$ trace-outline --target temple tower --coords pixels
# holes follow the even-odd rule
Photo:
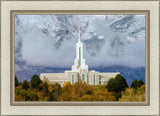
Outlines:
[[[74,65],[72,67],[72,71],[80,72],[80,70],[87,70],[88,72],[88,65],[85,64],[85,59],[83,57],[83,45],[80,39],[80,26],[78,26],[79,33],[79,37],[77,38],[79,38],[77,43],[76,46],[76,59],[74,61]]]

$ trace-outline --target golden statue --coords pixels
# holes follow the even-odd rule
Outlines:
[[[79,24],[78,29],[80,32],[80,26]]]

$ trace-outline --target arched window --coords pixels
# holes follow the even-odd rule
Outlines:
[[[72,75],[72,84],[74,84],[74,75]]]
[[[85,81],[85,74],[82,74],[82,80]]]

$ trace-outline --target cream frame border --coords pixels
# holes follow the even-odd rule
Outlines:
[[[55,10],[59,9],[60,11],[65,5],[66,10],[85,10],[89,9],[94,10],[98,8],[98,10],[118,10],[129,10],[131,7],[131,10],[137,10],[137,9],[132,8],[138,5],[138,7],[139,5],[132,1],[131,2],[125,1],[123,1],[123,3],[127,3],[126,7],[125,5],[122,9],[122,1],[117,1],[115,5],[114,2],[110,2],[106,1],[98,2],[97,1],[93,2],[85,1],[89,5],[94,5],[88,7],[87,5],[81,4],[84,2],[76,1],[64,1],[66,2],[57,1],[52,2],[56,4],[52,5],[50,4],[50,0],[48,3],[43,1],[43,3],[48,6],[49,6],[48,10],[52,10],[51,9]],[[121,110],[125,110],[123,108],[131,109],[128,107],[132,107],[134,109],[142,109],[145,107],[146,109],[145,111],[139,110],[141,113],[139,114],[151,114],[155,113],[155,110],[157,112],[158,105],[153,104],[152,100],[150,106],[145,106],[143,108],[139,106],[133,107],[135,106],[131,106],[125,107],[125,106],[118,108],[120,109],[121,113],[114,110],[110,107],[104,106],[93,106],[97,109],[99,109],[98,111],[100,115],[101,114],[106,114],[104,108],[110,109],[108,114],[133,114],[137,114],[139,112],[133,112],[133,110],[123,113],[122,112]],[[9,74],[2,72],[4,71],[6,72],[10,69],[6,66],[10,66],[8,61],[10,54],[8,54],[10,50],[8,46],[4,48],[4,46],[11,42],[5,39],[4,41],[2,38],[1,48],[2,46],[2,52],[1,50],[2,56],[1,62],[2,64],[1,75],[3,83],[1,85],[2,93],[4,92],[6,96],[6,92],[8,93],[8,90],[4,91],[4,87],[6,88],[9,83],[7,83],[9,82],[4,80],[4,76],[8,75],[9,77]],[[157,49],[159,51],[157,44],[159,43],[159,40],[155,39],[155,41],[151,38],[150,43],[151,41],[151,45],[150,47],[151,51],[151,55],[150,62],[154,64],[150,65],[152,64],[149,65],[155,69],[151,69],[150,77],[154,78],[152,76],[158,77],[155,79],[158,79],[159,71],[159,67],[156,63],[160,64],[159,63],[158,56],[153,53],[157,53]],[[151,14],[151,16],[154,16],[154,18],[151,22],[151,29],[155,30],[151,30],[151,37],[159,38],[155,35],[158,35],[158,28],[155,23],[158,23],[158,18],[157,20],[155,19],[158,7],[157,2],[151,2],[149,1],[147,5],[145,4],[144,6],[146,5],[146,7],[140,8],[139,6],[138,11],[139,10],[150,10]],[[25,9],[21,7],[24,5],[24,6],[31,5],[32,10],[38,10],[37,7],[32,7],[36,5],[35,2],[26,2],[22,1],[18,2],[19,4],[11,2],[12,3],[11,5],[9,1],[5,3],[5,1],[2,1],[2,15],[6,15],[6,13],[8,14],[13,6],[16,5],[23,10],[25,10]],[[75,110],[70,110],[73,111],[68,113],[71,114],[78,114],[75,112],[77,108],[82,108],[85,110],[89,107],[82,106],[73,107],[68,105],[66,109],[70,108]],[[2,16],[2,22],[1,24],[2,26],[1,29],[8,30],[6,29],[11,26],[7,23],[7,25],[2,25],[2,24],[6,24],[6,20],[8,22],[9,19],[5,17],[4,19]],[[2,112],[3,111],[7,111],[5,110],[8,106],[6,105],[9,105],[7,100],[4,104],[4,101],[1,101],[1,106],[3,102]],[[11,113],[12,114],[11,112],[17,113],[21,113],[21,111],[15,112],[10,110],[13,108],[13,109],[18,107],[19,106],[13,107],[15,106],[9,106],[10,108],[9,112],[5,112],[5,114]],[[93,111],[92,112],[91,114],[97,114],[97,112],[90,107],[89,110]],[[64,111],[58,110],[58,111],[56,110],[56,114],[63,114]],[[153,86],[153,80],[151,80],[152,84],[152,86],[156,87],[158,80],[156,80]],[[7,98],[8,100],[8,96],[3,97],[5,96],[1,93],[1,100]],[[8,38],[9,36],[2,33],[2,37]],[[155,104],[157,100],[159,101],[159,99],[153,99],[153,96],[149,99],[154,100]],[[88,112],[77,112],[81,114],[85,114]],[[53,106],[53,109],[58,109],[58,107]],[[54,6],[58,9],[54,9],[50,7]],[[21,10],[14,7],[15,8],[11,10]],[[154,70],[155,72],[157,68],[158,72],[153,73]],[[115,105],[111,107],[117,109]],[[156,28],[157,29],[153,28],[152,23]],[[152,110],[153,106],[157,108],[153,110],[153,108]],[[159,91],[157,92],[156,95],[159,95]],[[107,4],[112,4],[112,9],[111,6]],[[62,109],[65,107],[61,105]],[[47,105],[43,108],[46,109]],[[98,7],[99,5],[104,7]],[[120,9],[118,9],[120,5],[121,7]],[[42,106],[38,106],[39,109]],[[80,8],[80,3],[81,5],[82,8]],[[41,3],[43,7],[44,4]],[[104,112],[99,112],[101,110]],[[73,5],[73,4],[77,6],[73,6]],[[38,7],[41,9],[42,7]],[[27,114],[30,112],[26,112]],[[35,112],[36,114],[39,112]],[[28,107],[24,107],[27,108],[28,110]],[[141,1],[137,2],[140,3],[140,2]],[[141,3],[143,3],[142,0]],[[150,89],[153,90],[153,89],[154,88]],[[156,93],[151,92],[155,94]],[[21,5],[22,5],[22,6],[18,6]],[[105,7],[108,6],[107,8]],[[155,22],[152,21],[154,20]],[[1,31],[4,32],[3,30]],[[154,54],[154,59],[153,57]],[[149,110],[150,112],[147,111]]]
[[[10,95],[11,101],[11,105],[16,106],[45,106],[61,106],[65,105],[70,106],[90,106],[94,105],[99,106],[145,106],[149,105],[149,78],[149,71],[150,73],[149,66],[149,50],[150,52],[149,45],[149,24],[150,26],[149,19],[149,11],[143,11],[139,10],[138,12],[137,10],[131,11],[133,10],[127,11],[123,10],[123,11],[101,11],[77,11],[79,10],[73,11],[55,11],[57,10],[51,11],[34,11],[30,10],[24,11],[20,11],[16,10],[18,11],[11,11],[10,16],[11,16],[10,20],[11,28],[10,27],[11,32],[10,36],[11,46],[11,68],[11,83],[10,81],[11,87],[11,97]],[[141,102],[113,102],[115,101],[107,102],[94,102],[96,101],[90,102],[68,102],[70,101],[66,102],[18,102],[14,100],[14,93],[15,95],[14,88],[14,76],[15,78],[14,71],[14,42],[14,36],[15,38],[14,31],[15,26],[14,24],[15,20],[15,15],[37,15],[54,14],[73,14],[71,15],[78,14],[103,14],[107,15],[108,14],[112,14],[116,15],[117,14],[136,15],[145,15],[145,34],[146,32],[145,41],[146,53],[145,62],[146,66],[145,75],[145,82],[146,90],[145,94],[146,98],[144,102],[143,101]]]

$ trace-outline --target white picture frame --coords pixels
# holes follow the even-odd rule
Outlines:
[[[1,2],[1,115],[156,115],[160,115],[159,108],[160,108],[159,104],[159,89],[160,91],[159,84],[159,49],[159,7],[159,1],[126,1],[68,1],[15,1],[5,0]],[[20,104],[16,105],[11,104],[12,98],[12,94],[10,89],[12,81],[11,77],[12,77],[11,69],[15,67],[11,63],[12,59],[13,60],[11,56],[13,55],[11,51],[15,48],[12,46],[11,33],[11,16],[12,11],[19,11],[23,13],[28,10],[32,12],[36,12],[41,10],[42,12],[46,10],[49,11],[79,11],[86,10],[94,14],[94,11],[116,11],[116,13],[122,11],[126,11],[126,13],[130,11],[149,11],[149,37],[150,35],[149,44],[150,42],[149,49],[149,62],[148,66],[149,66],[149,87],[150,93],[148,97],[150,103],[146,106],[137,104],[127,105],[115,105],[111,102],[112,105],[96,105],[92,106],[84,105],[57,105],[48,105],[51,103],[45,103],[42,105],[36,105],[28,103],[25,105]]]

